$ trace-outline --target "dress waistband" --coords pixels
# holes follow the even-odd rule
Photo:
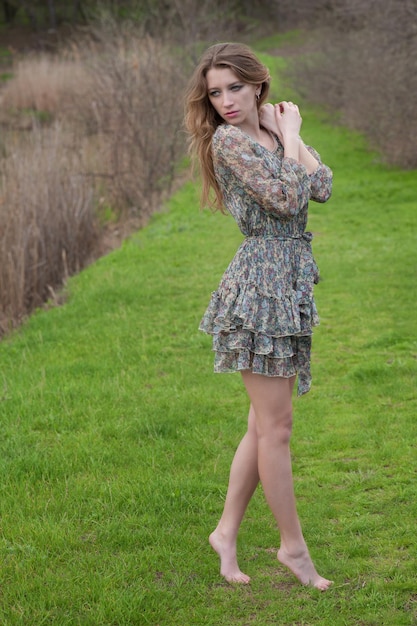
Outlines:
[[[246,235],[245,239],[255,239],[278,240],[283,241],[290,240],[294,240],[303,239],[307,241],[307,242],[311,242],[313,238],[313,234],[308,231],[297,235],[250,235]]]

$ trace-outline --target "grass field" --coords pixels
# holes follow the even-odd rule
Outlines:
[[[196,329],[211,292],[242,238],[231,219],[198,210],[198,188],[186,183],[157,217],[120,247],[68,282],[66,305],[37,312],[24,327],[0,344],[0,625],[158,626],[193,625],[402,626],[417,624],[417,456],[417,390],[416,283],[417,251],[417,173],[385,168],[358,136],[320,121],[319,115],[304,111],[304,139],[315,146],[335,172],[334,195],[326,205],[311,204],[310,228],[315,236],[313,244],[322,279],[315,292],[322,322],[314,334],[312,392],[295,401],[295,424],[292,444],[296,493],[305,535],[319,571],[336,582],[326,594],[301,586],[276,560],[279,537],[260,488],[256,493],[243,524],[239,542],[241,568],[253,578],[249,587],[233,587],[220,580],[216,555],[208,548],[207,538],[221,512],[231,458],[244,429],[248,405],[239,375],[213,375],[210,339]]]

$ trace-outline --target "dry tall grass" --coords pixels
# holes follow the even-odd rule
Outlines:
[[[13,78],[2,91],[0,102],[0,114],[16,128],[8,132],[2,146],[3,157],[0,163],[0,335],[47,299],[67,276],[77,271],[99,252],[99,218],[104,206],[110,216],[123,220],[134,216],[143,220],[159,206],[175,178],[176,169],[185,151],[185,140],[181,131],[183,86],[187,75],[181,59],[177,59],[167,46],[149,37],[139,36],[133,29],[112,24],[56,56],[42,55],[17,60]],[[19,111],[30,124],[20,124]],[[40,124],[46,113],[47,124]]]
[[[81,173],[80,159],[77,153],[68,146],[66,134],[61,125],[57,124],[46,131],[35,128],[24,141],[19,137],[13,144],[10,138],[7,154],[0,163],[1,196],[0,213],[0,291],[1,297],[0,334],[16,324],[29,312],[52,296],[66,277],[82,268],[89,259],[97,241],[97,232],[93,190],[90,181]]]
[[[84,66],[77,60],[44,53],[16,59],[13,70],[14,76],[12,80],[5,84],[1,93],[1,106],[4,111],[30,111],[45,112],[53,115],[64,114],[68,107],[68,100],[72,98],[74,94],[78,93],[88,80]]]

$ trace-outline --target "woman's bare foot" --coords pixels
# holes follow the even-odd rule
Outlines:
[[[228,544],[228,543],[220,534],[216,529],[209,537],[209,541],[211,546],[219,556],[221,565],[220,572],[223,577],[230,583],[239,583],[248,584],[250,581],[250,577],[243,573],[238,566],[236,554],[236,546]]]
[[[312,586],[322,591],[326,590],[331,586],[333,581],[328,580],[320,576],[317,572],[312,561],[307,549],[295,557],[289,554],[282,548],[280,548],[277,555],[278,560],[284,565],[289,568],[302,584]]]

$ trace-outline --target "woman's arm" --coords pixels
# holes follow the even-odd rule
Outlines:
[[[305,165],[308,174],[311,175],[316,171],[319,166],[319,162],[308,150],[300,136],[299,154],[300,156],[300,162]]]
[[[260,122],[263,127],[276,134],[279,138],[284,148],[284,155],[289,157],[294,158],[305,166],[309,175],[313,173],[317,168],[319,164],[312,154],[307,150],[299,134],[301,127],[302,119],[299,113],[298,107],[292,103],[282,102],[276,105],[268,104],[261,107],[260,112]]]
[[[259,113],[261,125],[278,136],[284,148],[284,156],[295,160],[302,163],[300,152],[300,131],[302,120],[297,106],[286,102],[282,102],[276,105],[268,104],[262,106]]]
[[[323,203],[327,201],[330,197],[332,192],[332,188],[333,174],[331,169],[321,161],[320,156],[315,149],[310,146],[304,146],[306,151],[315,159],[318,165],[314,172],[310,175],[311,197],[312,200]]]
[[[310,182],[305,167],[292,157],[284,157],[279,171],[269,168],[266,163],[263,151],[257,151],[253,141],[238,128],[231,125],[220,125],[216,131],[212,142],[213,159],[216,175],[222,188],[235,195],[248,196],[263,210],[277,217],[287,219],[297,214],[310,198]]]
[[[327,166],[323,164],[317,152],[312,148],[305,145],[300,136],[298,136],[298,156],[297,161],[304,165],[310,178],[311,188],[311,199],[320,202],[324,202],[330,197],[332,188],[332,172]],[[276,105],[268,104],[261,107],[260,112],[260,122],[264,127],[277,135],[284,147],[284,155],[286,137],[283,133],[285,115],[288,112],[287,103],[280,103]]]

